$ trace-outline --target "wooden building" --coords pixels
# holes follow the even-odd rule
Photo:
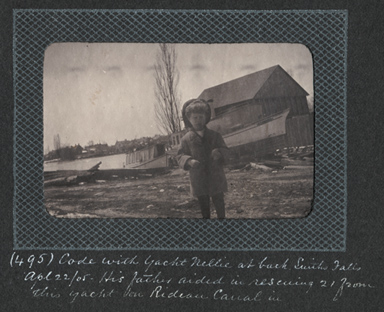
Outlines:
[[[279,65],[271,67],[203,90],[199,98],[210,102],[212,119],[208,127],[219,132],[223,135],[230,133],[240,128],[246,124],[250,124],[274,115],[289,108],[289,113],[286,122],[286,134],[283,140],[279,140],[280,147],[313,145],[313,115],[309,111],[307,100],[308,93]]]

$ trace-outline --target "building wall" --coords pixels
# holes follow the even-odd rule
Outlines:
[[[292,117],[294,118],[287,119],[286,124],[287,135],[286,136],[286,144],[285,142],[286,147],[294,147],[299,146],[314,145],[314,113],[305,115],[299,116]]]
[[[262,106],[264,116],[268,116],[282,111],[288,108],[290,109],[290,113],[288,116],[288,118],[295,116],[310,114],[309,113],[306,97],[304,96],[296,97],[286,97],[268,98],[258,99],[254,102]]]

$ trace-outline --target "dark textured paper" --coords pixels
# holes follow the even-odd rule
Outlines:
[[[31,2],[17,1],[2,5],[2,74],[1,84],[2,124],[1,138],[2,150],[1,198],[2,208],[1,231],[2,235],[1,264],[1,311],[251,311],[379,311],[384,308],[382,275],[383,271],[382,188],[382,121],[380,116],[383,93],[382,89],[383,47],[381,43],[383,30],[383,4],[379,1],[364,2],[359,1],[353,5],[342,1],[309,5],[298,1],[289,5],[284,2],[239,3],[231,7],[214,2],[204,8],[239,9],[348,9],[348,64],[347,68],[348,156],[348,203],[346,252],[325,252],[285,251],[281,252],[179,251],[103,251],[71,250],[67,251],[35,250],[13,251],[13,220],[12,211],[13,189],[13,97],[12,74],[12,8],[111,8],[111,4],[84,1],[51,3],[47,1]],[[198,8],[203,8],[203,3],[139,3],[121,1],[115,3],[116,8]],[[180,298],[180,293],[200,295],[200,298]],[[108,264],[108,260],[120,260],[120,264]],[[162,298],[163,293],[171,298]],[[132,281],[132,289],[127,288]],[[142,293],[144,297],[139,297],[138,292]]]

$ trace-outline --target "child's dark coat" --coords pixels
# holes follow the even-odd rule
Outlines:
[[[210,195],[210,196],[227,191],[227,183],[223,168],[224,157],[228,150],[228,149],[221,135],[215,131],[205,128],[204,137],[200,137],[195,131],[191,130],[185,134],[181,141],[181,145],[178,151],[177,159],[180,167],[190,171],[190,177],[191,193],[195,196]],[[200,161],[200,167],[196,168],[189,168],[187,162],[191,158]],[[214,161],[211,156],[213,150],[218,149],[222,156],[221,159]]]

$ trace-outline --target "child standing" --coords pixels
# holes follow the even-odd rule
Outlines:
[[[211,196],[219,219],[225,218],[225,213],[224,194],[227,190],[227,183],[223,168],[225,154],[227,153],[228,149],[222,137],[219,133],[207,128],[206,125],[210,120],[211,116],[211,110],[209,105],[205,100],[193,99],[186,102],[183,107],[182,112],[185,125],[188,131],[181,140],[181,145],[177,157],[178,162],[180,167],[190,172],[190,182],[192,195],[197,197],[203,218],[210,219],[210,198]]]

